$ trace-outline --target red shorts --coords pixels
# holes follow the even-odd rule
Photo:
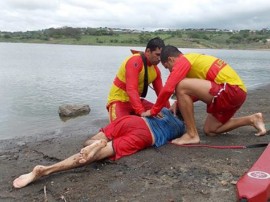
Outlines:
[[[152,146],[153,142],[153,139],[150,131],[144,120],[140,117],[136,116],[124,116],[114,121],[101,130],[112,143],[115,155],[109,158],[112,160],[116,160],[122,157],[130,155],[135,153],[145,148]]]
[[[109,113],[109,117],[110,121],[111,122],[116,119],[127,115],[135,115],[135,112],[130,103],[131,102],[127,102],[115,101],[108,105],[107,109]],[[154,104],[144,99],[141,99],[141,102],[145,110],[148,110],[152,108],[153,105]]]
[[[237,86],[228,84],[217,84],[213,82],[211,82],[212,86],[210,90],[209,91],[210,94],[214,96],[213,101],[209,104],[207,106],[207,113],[209,113],[213,115],[217,120],[224,124],[225,123],[231,118],[233,117],[237,110],[241,107],[244,102],[246,98],[246,92]]]

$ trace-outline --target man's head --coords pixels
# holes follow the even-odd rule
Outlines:
[[[148,43],[146,47],[145,52],[146,56],[152,65],[157,65],[160,61],[160,56],[162,48],[165,46],[164,42],[161,38],[157,37],[156,37],[152,39],[148,42]]]
[[[161,52],[161,56],[160,57],[162,65],[171,72],[175,62],[176,58],[178,58],[179,55],[183,53],[182,52],[178,50],[179,49],[174,46],[168,45],[164,47],[163,47]]]

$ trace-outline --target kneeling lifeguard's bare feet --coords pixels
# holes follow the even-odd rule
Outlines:
[[[184,134],[184,135],[179,138],[177,138],[171,141],[174,144],[180,145],[189,144],[196,144],[200,143],[200,140],[199,136],[192,137],[187,133]]]
[[[253,123],[252,125],[259,131],[254,135],[258,136],[262,136],[266,134],[266,130],[264,122],[262,113],[257,113],[253,115],[252,118],[252,123]]]
[[[32,172],[22,175],[17,178],[13,181],[13,187],[16,188],[20,188],[24,187],[30,183],[40,178],[42,175],[43,170],[44,166],[43,166],[37,165],[39,166],[35,166]]]
[[[107,145],[107,141],[105,140],[96,140],[95,142],[87,146],[82,149],[81,149],[80,153],[79,162],[80,163],[82,164],[87,162],[91,160],[95,155],[96,153]]]

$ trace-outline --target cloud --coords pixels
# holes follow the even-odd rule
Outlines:
[[[30,12],[34,10],[42,10],[57,9],[58,5],[59,5],[58,1],[50,0],[43,1],[29,0],[22,1],[20,0],[4,0],[2,2],[5,7],[5,8],[15,10],[27,10]]]
[[[172,0],[168,1],[160,0],[97,0],[38,0],[1,0],[0,5],[1,9],[0,14],[0,31],[17,31],[38,30],[53,27],[61,27],[65,26],[80,27],[105,27],[128,28],[151,30],[162,28],[212,28],[235,29],[260,29],[269,27],[270,17],[270,0],[248,0],[244,1],[240,0],[184,0]]]

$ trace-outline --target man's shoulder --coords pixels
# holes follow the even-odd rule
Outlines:
[[[126,64],[127,67],[132,67],[139,68],[141,69],[143,65],[143,62],[141,57],[140,54],[134,54],[132,55],[127,59]]]

